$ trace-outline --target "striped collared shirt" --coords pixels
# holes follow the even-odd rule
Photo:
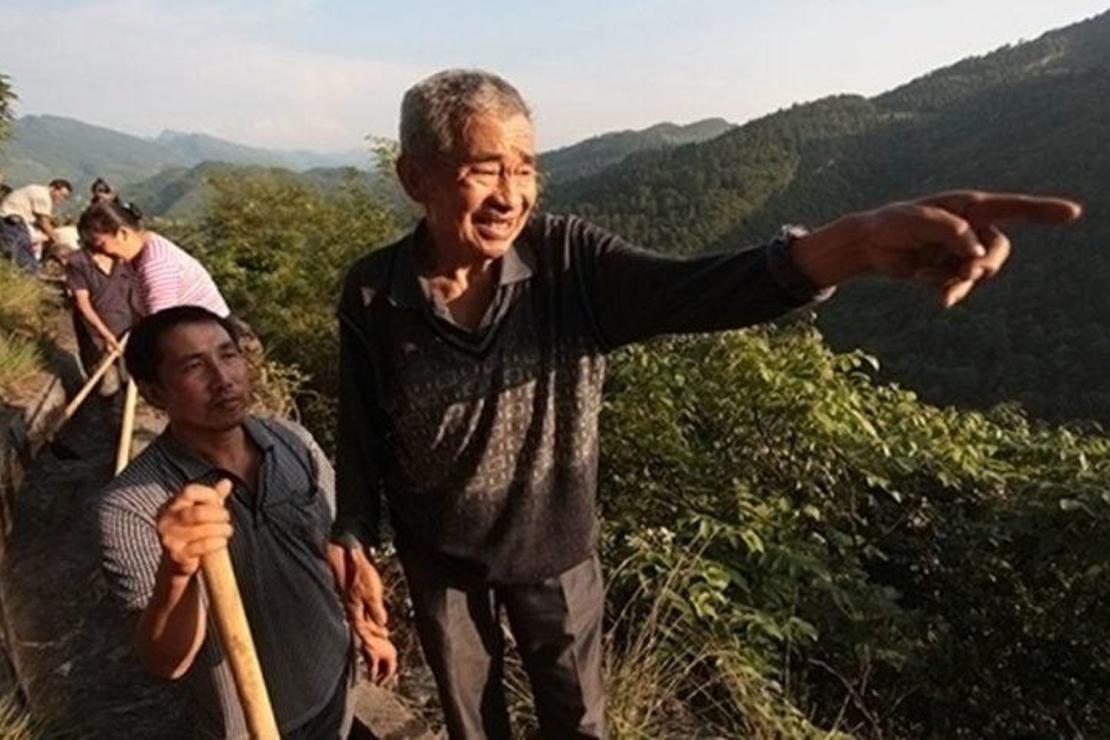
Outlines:
[[[213,483],[224,476],[236,483],[227,503],[235,530],[228,547],[269,694],[282,733],[298,728],[322,710],[339,686],[349,658],[349,634],[325,555],[326,538],[334,515],[334,474],[330,464],[307,430],[288,421],[248,416],[243,427],[263,454],[255,494],[233,476],[190,454],[165,431],[108,486],[97,503],[102,560],[111,590],[131,612],[141,612],[150,600],[162,552],[155,524],[159,508],[189,482]],[[185,678],[191,683],[201,737],[247,738],[247,728],[213,620],[210,616],[205,640]]]

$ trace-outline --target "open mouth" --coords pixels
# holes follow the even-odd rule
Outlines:
[[[481,236],[485,238],[498,239],[502,239],[507,238],[514,233],[517,222],[516,218],[509,218],[492,215],[479,215],[474,217],[473,221]]]

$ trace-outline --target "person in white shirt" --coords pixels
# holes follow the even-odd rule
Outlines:
[[[0,201],[0,244],[14,261],[35,271],[46,249],[59,239],[54,227],[53,209],[69,197],[73,189],[69,181],[62,179],[54,179],[47,185],[32,184],[12,191]]]

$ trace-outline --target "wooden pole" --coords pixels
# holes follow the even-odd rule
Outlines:
[[[232,567],[228,550],[223,549],[202,556],[202,573],[218,631],[233,675],[241,705],[253,740],[280,740],[279,734]]]
[[[137,400],[137,388],[133,379],[129,379],[126,388],[122,423],[114,473],[118,475],[127,465],[131,459],[132,441]]]
[[[70,419],[99,381],[118,358],[126,344],[129,335],[125,335],[120,342],[120,350],[112,350],[106,355],[85,384],[65,408],[63,422]]]

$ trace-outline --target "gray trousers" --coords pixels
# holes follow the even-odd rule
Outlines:
[[[531,685],[542,736],[561,740],[605,738],[604,695],[601,672],[604,587],[597,555],[550,579],[526,584],[461,586],[438,577],[433,565],[411,552],[403,552],[401,557],[414,606],[416,626],[423,651],[436,681],[449,735],[452,740],[512,740],[506,705],[503,678],[504,639],[498,616],[503,608]]]

